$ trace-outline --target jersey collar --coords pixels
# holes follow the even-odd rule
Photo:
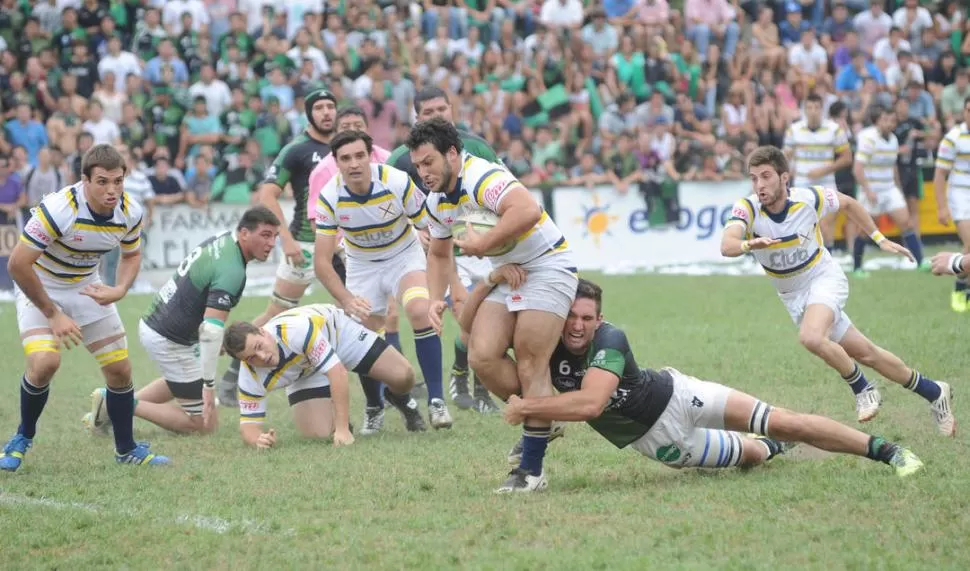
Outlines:
[[[761,208],[762,212],[771,220],[776,223],[780,223],[784,222],[793,203],[789,198],[786,198],[785,207],[778,213],[770,213],[762,204]],[[790,189],[788,193],[790,197]]]

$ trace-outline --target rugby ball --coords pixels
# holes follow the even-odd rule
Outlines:
[[[474,210],[465,213],[458,217],[452,226],[452,233],[453,237],[460,240],[467,234],[467,224],[470,223],[472,228],[478,233],[485,234],[498,224],[500,217],[493,212],[485,210]],[[513,238],[507,242],[485,253],[485,256],[489,257],[505,255],[514,249],[517,243]]]

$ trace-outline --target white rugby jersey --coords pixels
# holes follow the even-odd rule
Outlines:
[[[801,120],[794,123],[786,130],[784,146],[786,150],[790,150],[794,166],[794,184],[800,186],[821,185],[831,187],[835,186],[834,172],[814,180],[808,177],[809,171],[830,165],[838,155],[849,149],[848,137],[840,125],[832,120],[823,120],[818,128],[813,130],[808,125],[807,120]]]
[[[280,359],[276,367],[256,368],[245,362],[241,363],[238,390],[241,423],[263,423],[266,415],[265,397],[271,391],[289,386],[303,379],[319,374],[324,374],[340,362],[336,354],[337,334],[337,320],[346,317],[341,310],[330,304],[318,304],[291,309],[278,315],[262,327],[275,338]]]
[[[755,193],[736,202],[726,226],[740,225],[745,229],[746,239],[765,237],[780,239],[779,243],[766,248],[751,251],[779,292],[784,293],[800,289],[806,286],[818,272],[830,265],[837,267],[824,245],[818,221],[824,217],[839,210],[839,200],[836,190],[817,186],[810,188],[791,188],[784,211],[778,214],[771,214],[766,211]]]
[[[476,210],[487,210],[497,214],[502,200],[512,188],[525,188],[504,166],[490,162],[463,152],[461,169],[456,188],[448,193],[433,192],[428,195],[426,209],[429,216],[429,228],[432,238],[445,239],[452,237],[452,226],[462,214]],[[490,258],[495,268],[508,263],[525,264],[547,253],[570,251],[565,237],[539,203],[542,213],[538,224],[517,238],[517,244],[513,250],[504,255]]]
[[[874,125],[859,132],[855,159],[863,165],[863,170],[870,189],[876,193],[883,191],[890,190],[896,186],[895,179],[895,172],[899,150],[898,140],[892,132],[884,139]]]
[[[361,196],[353,193],[348,189],[339,173],[321,189],[316,209],[317,234],[336,236],[341,229],[347,255],[352,258],[367,261],[386,260],[417,243],[417,238],[412,229],[412,223],[422,228],[427,224],[424,212],[424,194],[405,172],[390,166],[371,163],[371,189],[369,194]]]
[[[949,131],[939,145],[936,167],[949,172],[948,183],[948,191],[970,191],[970,125],[962,123]]]
[[[21,241],[33,249],[43,251],[34,267],[43,284],[47,286],[63,287],[74,284],[81,286],[97,279],[98,265],[102,256],[120,245],[123,252],[133,252],[140,249],[143,211],[141,206],[126,193],[122,194],[110,217],[95,213],[90,209],[85,196],[83,181],[44,197],[38,206],[33,209],[21,235]]]

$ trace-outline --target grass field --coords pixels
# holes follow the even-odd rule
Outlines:
[[[885,401],[880,415],[867,429],[911,447],[927,464],[923,474],[900,481],[887,466],[860,459],[798,452],[752,471],[674,471],[629,451],[618,451],[584,425],[570,425],[565,438],[550,445],[546,467],[551,486],[539,496],[498,497],[491,492],[506,475],[505,454],[520,433],[498,418],[457,411],[452,431],[407,435],[398,415],[389,413],[386,432],[342,450],[296,437],[282,393],[271,394],[269,423],[279,431],[279,448],[261,453],[244,449],[236,432],[236,413],[222,408],[220,432],[209,438],[176,437],[138,420],[135,435],[175,460],[173,469],[139,469],[114,465],[110,438],[91,438],[80,427],[91,390],[102,383],[90,356],[76,351],[66,355],[31,453],[18,474],[0,474],[0,568],[359,569],[781,569],[970,569],[967,440],[961,433],[955,441],[937,436],[926,402],[878,378]],[[854,424],[854,400],[840,377],[801,349],[787,315],[766,278],[642,276],[598,278],[606,290],[605,317],[626,329],[642,366],[673,366],[698,377],[726,383],[781,406],[824,414]],[[955,387],[958,418],[967,366],[966,319],[948,311],[950,281],[912,272],[875,272],[870,280],[853,283],[848,312],[865,333],[932,377],[946,379]],[[0,402],[0,434],[5,440],[18,423],[18,383],[23,367],[12,304],[2,304],[3,390]],[[138,387],[157,374],[134,336],[129,343]],[[128,330],[133,332],[149,298],[135,295],[120,304]],[[234,315],[251,318],[263,308],[264,298],[245,299]],[[355,386],[352,418],[359,427],[364,400]],[[446,368],[452,352],[446,342]]]

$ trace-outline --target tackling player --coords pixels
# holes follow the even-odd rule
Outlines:
[[[151,453],[148,444],[136,444],[133,435],[134,394],[125,330],[114,302],[123,298],[137,277],[141,261],[142,208],[122,191],[127,169],[123,157],[109,145],[95,145],[83,156],[81,182],[46,196],[35,208],[10,256],[7,269],[17,286],[16,303],[18,325],[26,357],[26,370],[20,384],[21,421],[16,433],[6,444],[0,457],[0,470],[15,471],[20,467],[36,433],[37,423],[49,397],[49,385],[61,362],[60,349],[83,345],[97,360],[107,385],[106,411],[115,427],[114,436],[117,463],[155,465],[169,464],[169,458]],[[102,285],[98,272],[101,256],[120,246],[122,253],[115,287]]]
[[[319,89],[306,94],[304,106],[309,124],[304,132],[284,147],[268,170],[258,193],[259,202],[270,209],[282,221],[286,220],[278,200],[287,184],[291,186],[295,203],[293,215],[288,228],[284,225],[280,229],[280,238],[284,256],[278,269],[271,299],[265,311],[253,321],[258,325],[265,323],[273,316],[297,305],[313,278],[312,260],[314,245],[314,228],[305,212],[310,174],[330,151],[329,143],[333,134],[336,109],[336,97],[328,91]],[[220,382],[219,401],[226,406],[236,406],[236,380],[239,364],[234,360]]]
[[[856,410],[859,423],[876,417],[881,401],[878,390],[868,383],[857,362],[874,369],[890,380],[914,392],[929,402],[940,433],[949,436],[955,435],[955,421],[951,408],[951,389],[947,383],[934,381],[908,366],[895,355],[874,344],[857,329],[843,310],[848,296],[848,281],[842,270],[824,247],[818,228],[819,220],[831,213],[842,211],[884,251],[909,257],[910,251],[890,241],[881,234],[864,208],[854,199],[829,188],[788,188],[789,169],[784,154],[776,147],[766,146],[757,149],[748,157],[748,168],[755,193],[738,201],[724,230],[721,246],[722,255],[734,258],[751,252],[771,279],[792,319],[799,327],[799,340],[804,347],[838,371],[856,395]]]
[[[215,410],[214,384],[226,321],[230,311],[237,305],[245,288],[247,263],[253,260],[266,261],[275,247],[280,225],[278,218],[267,207],[257,206],[244,212],[234,232],[225,232],[207,239],[189,253],[171,278],[157,292],[147,313],[139,323],[139,336],[143,347],[162,375],[135,394],[135,416],[177,433],[210,433],[218,427],[218,416]],[[105,408],[105,389],[97,389],[92,396],[92,410],[86,418],[86,424],[92,431],[106,429],[108,424]]]
[[[559,395],[542,398],[509,396],[504,415],[509,424],[520,424],[525,417],[559,421],[584,421],[618,448],[630,446],[642,455],[674,468],[699,467],[711,468],[750,467],[764,463],[798,443],[805,443],[831,452],[852,454],[889,464],[901,478],[911,475],[924,466],[914,453],[898,445],[848,427],[828,418],[777,408],[727,386],[694,378],[672,368],[646,369],[639,367],[624,331],[602,319],[602,288],[582,278],[562,334],[548,367]],[[493,272],[490,281],[501,283],[508,278],[529,280],[519,268],[507,266]],[[483,283],[469,296],[468,309],[481,301],[493,286]],[[518,471],[517,476],[527,481],[533,477]],[[462,327],[467,327],[470,320],[462,316]]]
[[[366,329],[332,304],[316,304],[289,310],[275,317],[261,328],[246,322],[235,322],[227,328],[224,343],[225,353],[245,363],[240,370],[239,390],[240,434],[247,445],[259,448],[272,448],[277,442],[274,429],[264,430],[266,411],[265,397],[271,391],[285,387],[298,431],[303,437],[323,439],[333,436],[334,446],[354,443],[349,424],[349,401],[348,370],[374,377],[388,386],[390,399],[400,400],[414,385],[414,372],[409,362],[375,333]]]
[[[459,409],[473,409],[485,415],[499,410],[480,381],[473,375],[471,393],[469,388],[468,354],[467,345],[456,335],[454,351],[455,356],[450,378],[449,387],[452,400]],[[418,120],[422,121],[435,118],[440,118],[454,125],[453,109],[445,92],[437,87],[427,87],[417,93],[414,100],[414,109]],[[489,273],[493,267],[486,258],[462,255],[457,249],[454,253],[458,281],[466,290]],[[458,133],[466,153],[493,163],[501,162],[494,151],[485,140],[469,132],[458,129]],[[407,145],[400,145],[385,162],[407,173],[426,195],[428,191],[415,168]],[[459,316],[466,291],[457,288],[457,282],[450,290],[448,298],[454,317]],[[396,332],[396,319],[388,318],[388,325]],[[388,340],[393,343],[397,334],[388,332]]]
[[[348,314],[361,320],[369,330],[378,331],[383,327],[387,298],[392,297],[400,300],[414,331],[416,353],[428,390],[429,419],[433,428],[451,428],[452,419],[443,399],[441,341],[428,319],[429,303],[425,256],[411,223],[425,227],[424,196],[407,174],[392,167],[371,162],[373,147],[371,137],[362,131],[344,131],[333,138],[332,147],[340,173],[321,189],[317,209],[317,233],[314,263],[318,279]],[[380,402],[379,384],[375,380],[362,377],[364,390],[378,392],[367,396],[366,417],[362,434],[378,432],[383,426],[383,406]],[[331,263],[337,231],[342,231],[347,255],[347,272],[346,287],[340,280]],[[424,430],[424,425],[414,418],[416,410],[399,402],[394,404],[404,414],[408,430]]]
[[[430,317],[435,328],[440,330],[442,314],[446,307],[444,296],[453,268],[453,242],[466,255],[481,256],[512,240],[516,242],[514,249],[504,255],[491,257],[492,264],[517,263],[529,272],[529,280],[514,289],[504,284],[491,293],[476,314],[469,339],[470,363],[489,390],[498,394],[511,394],[508,386],[534,398],[553,394],[547,365],[574,297],[578,280],[572,256],[565,238],[534,196],[504,167],[464,153],[460,136],[452,124],[440,118],[420,122],[412,128],[407,140],[412,160],[430,193],[426,201],[431,238],[427,260],[431,307]],[[543,474],[542,461],[550,433],[550,423],[542,419],[526,419],[520,469],[537,478]],[[482,235],[469,227],[462,239],[452,240],[452,227],[462,214],[483,209],[499,216],[498,225]],[[501,489],[534,485],[511,475]],[[515,361],[506,353],[510,346],[515,349]]]
[[[873,116],[875,124],[859,132],[854,169],[854,175],[862,191],[861,203],[873,219],[887,213],[896,226],[902,230],[902,238],[917,264],[921,266],[923,259],[921,239],[915,231],[916,225],[911,220],[906,200],[901,191],[901,183],[898,167],[899,144],[893,131],[896,126],[896,116],[892,109],[877,107]],[[867,241],[864,237],[857,236],[853,245],[853,276],[865,277],[869,276],[862,268],[863,257]]]
[[[823,98],[814,92],[806,97],[804,105],[805,118],[795,122],[788,128],[785,135],[784,150],[793,167],[794,185],[806,187],[816,185],[835,188],[835,172],[852,165],[852,157],[847,134],[837,122],[823,118]],[[823,238],[827,248],[831,248],[835,234],[835,216],[828,216],[821,222]]]
[[[964,101],[963,114],[964,121],[950,130],[939,144],[933,182],[938,209],[938,219],[941,224],[948,225],[952,219],[956,226],[957,232],[964,247],[964,253],[970,253],[970,97]],[[966,275],[958,273],[951,299],[951,309],[961,313],[967,311],[970,300],[970,291]]]

